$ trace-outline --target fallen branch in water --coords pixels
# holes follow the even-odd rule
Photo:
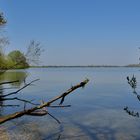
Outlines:
[[[58,100],[61,99],[60,103],[60,107],[62,103],[63,103],[66,96],[75,90],[81,87],[83,87],[90,81],[87,79],[82,82],[74,86],[73,86],[65,92],[63,93],[59,96],[58,96],[51,100],[47,102],[45,102],[42,104],[32,108],[28,109],[26,109],[22,111],[7,115],[8,116],[4,116],[0,118],[0,124],[1,124],[10,120],[15,119],[21,117],[25,115],[32,115],[32,114],[37,112],[35,111],[42,111],[41,109],[45,108],[43,107],[48,107],[53,103]],[[47,110],[44,114],[46,114],[44,115],[48,114]],[[53,117],[52,115],[51,117]],[[50,113],[49,114],[50,116]]]

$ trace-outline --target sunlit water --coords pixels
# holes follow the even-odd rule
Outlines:
[[[3,90],[3,95],[24,85],[23,81],[27,76],[26,81],[27,83],[35,79],[39,79],[41,80],[23,90],[17,95],[18,97],[30,100],[34,99],[34,103],[40,103],[41,100],[48,101],[54,97],[60,94],[70,88],[71,86],[76,84],[87,78],[91,81],[82,89],[78,89],[68,96],[65,100],[64,105],[73,105],[69,108],[48,108],[49,112],[62,122],[59,124],[53,119],[49,116],[37,117],[25,116],[8,122],[0,126],[1,139],[5,139],[1,137],[6,134],[6,138],[10,140],[70,140],[128,140],[136,140],[140,139],[140,135],[139,131],[140,127],[140,119],[129,115],[124,111],[124,107],[128,106],[130,110],[134,110],[136,112],[140,112],[140,103],[136,97],[133,93],[131,88],[128,84],[126,78],[127,76],[131,76],[134,74],[137,78],[138,82],[137,89],[139,92],[140,88],[139,81],[140,83],[140,72],[138,68],[31,68],[27,70],[22,70],[10,71],[1,77],[1,81],[9,81],[13,80],[20,79],[20,83],[14,84],[11,86],[15,89],[7,90]],[[0,109],[1,115],[5,115],[11,113],[15,111],[23,110],[24,104],[17,101],[13,101],[9,102],[5,102],[4,104],[20,104],[21,107],[10,108],[10,107]],[[26,108],[30,107],[28,104]]]

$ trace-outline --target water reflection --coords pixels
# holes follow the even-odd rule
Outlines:
[[[127,78],[126,78],[128,83],[132,89],[133,90],[132,94],[133,92],[133,95],[137,97],[138,101],[140,101],[140,96],[136,90],[137,88],[137,80],[135,76],[134,75],[131,77],[127,76]],[[127,105],[125,108],[124,106],[124,109],[128,115],[139,118],[140,115],[138,114],[140,113],[133,110],[130,110]]]
[[[28,73],[24,70],[12,70],[8,71],[0,75],[0,83],[14,81],[19,81],[17,82],[13,82],[6,84],[0,84],[0,96],[5,95],[3,94],[7,93],[5,94],[10,93],[14,91],[21,86],[24,81],[28,75]],[[11,103],[10,106],[8,103],[8,106],[5,102],[7,101],[0,100],[0,115],[2,115],[2,113],[5,107],[13,107]]]
[[[61,126],[56,123],[52,122],[50,124],[50,121],[48,117],[48,119],[49,121],[45,121],[45,118],[47,117],[38,117],[40,118],[34,117],[34,120],[28,119],[28,118],[25,120],[13,120],[12,122],[8,122],[7,126],[8,130],[8,132],[9,140],[40,140],[60,140],[61,138],[61,134],[63,132],[59,130],[62,129]],[[37,119],[41,120],[39,124],[38,122]]]
[[[0,82],[9,81],[14,81],[19,80],[19,82],[12,83],[9,85],[13,86],[20,87],[21,85],[24,81],[28,75],[29,74],[25,71],[24,70],[20,71],[21,70],[18,71],[14,70],[16,71],[12,70],[14,71],[9,71],[1,75],[0,76]]]
[[[3,106],[3,102],[4,101],[0,100],[0,115],[1,115],[3,110],[1,106]],[[1,84],[0,87],[0,96],[3,95],[3,88]]]
[[[1,75],[0,76],[0,83],[3,83],[3,84],[0,84],[0,95],[3,95],[4,91],[6,92],[10,92],[12,90],[16,88],[20,88],[20,87],[25,80],[28,75],[29,74],[25,71],[9,71]],[[4,82],[10,82],[8,83],[4,84],[3,81]],[[12,81],[18,81],[16,82],[11,82]]]

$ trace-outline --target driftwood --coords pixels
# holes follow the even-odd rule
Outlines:
[[[22,111],[7,115],[7,116],[0,117],[0,124],[1,124],[10,120],[15,119],[21,117],[25,115],[30,115],[39,116],[39,114],[43,115],[47,115],[47,114],[54,118],[58,123],[60,123],[59,120],[58,120],[47,111],[47,110],[45,111],[41,110],[47,107],[54,107],[52,106],[51,105],[51,104],[60,99],[61,99],[59,106],[53,106],[56,107],[61,107],[61,106],[64,101],[65,97],[69,94],[73,92],[75,90],[81,87],[83,87],[90,81],[87,79],[82,82],[74,86],[73,86],[65,92],[51,100],[47,102],[45,102],[42,104],[29,109],[25,109]],[[16,91],[16,93],[12,93],[14,94],[18,93]],[[7,96],[8,95],[9,97],[9,94],[5,95]],[[22,89],[18,90],[19,93],[20,90]],[[70,105],[66,106],[67,107],[70,107],[68,106]],[[25,85],[24,89],[26,87]],[[62,106],[62,107],[66,107],[64,106]]]

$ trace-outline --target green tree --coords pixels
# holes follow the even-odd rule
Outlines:
[[[15,50],[11,52],[8,54],[8,62],[13,63],[12,62],[13,62],[14,66],[14,68],[25,68],[29,67],[29,63],[28,65],[27,60],[23,53],[18,50]],[[9,61],[11,60],[11,62]]]

